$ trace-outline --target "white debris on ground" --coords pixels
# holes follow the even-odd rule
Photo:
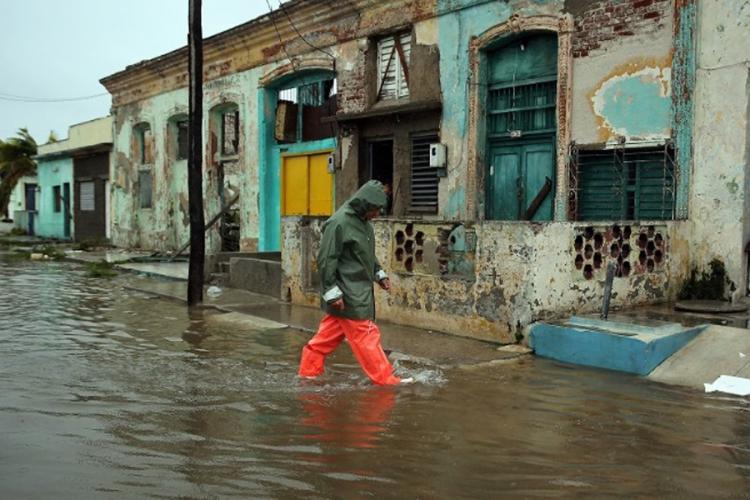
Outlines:
[[[712,383],[708,383],[704,384],[706,393],[715,392],[719,392],[741,396],[746,396],[750,395],[750,379],[726,375],[721,375]]]

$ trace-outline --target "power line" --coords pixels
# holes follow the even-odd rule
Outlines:
[[[286,47],[282,40],[281,36],[274,18],[273,8],[271,5],[270,0],[265,0],[267,5],[269,9],[269,16],[272,22],[280,44],[285,55],[290,61],[295,72],[297,71],[296,63],[294,59],[290,56],[286,49]]]
[[[284,13],[288,19],[291,26],[301,40],[303,40],[309,47],[322,53],[335,60],[335,58],[330,52],[326,51],[321,48],[316,46],[306,39],[300,32],[297,28],[282,2],[282,0],[279,0],[279,7]]]
[[[5,93],[0,92],[0,100],[14,102],[39,103],[45,103],[68,102],[80,101],[92,99],[110,95],[108,92],[97,94],[84,96],[64,98],[56,98],[40,97],[24,96]]]

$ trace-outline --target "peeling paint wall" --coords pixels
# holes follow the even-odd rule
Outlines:
[[[689,209],[692,232],[691,245],[691,261],[700,268],[705,268],[710,260],[717,257],[724,261],[730,278],[738,289],[744,290],[746,286],[747,264],[744,248],[750,238],[750,228],[747,215],[750,180],[749,126],[750,100],[750,51],[748,47],[748,34],[750,30],[750,1],[733,1],[707,0],[699,3],[698,62],[695,96],[694,164]]]
[[[187,161],[176,159],[174,118],[187,113],[188,89],[180,89],[116,108],[114,128],[114,158],[111,175],[113,218],[112,238],[115,245],[163,251],[174,250],[189,239],[189,225],[187,187]],[[258,233],[257,186],[258,158],[254,140],[257,135],[256,129],[254,89],[257,88],[258,72],[249,71],[210,81],[204,86],[204,109],[203,137],[204,151],[203,165],[205,216],[207,220],[220,211],[216,145],[219,127],[211,110],[229,103],[237,104],[240,115],[240,135],[238,161],[238,171],[233,175],[240,192],[241,240],[245,250],[256,249]],[[154,138],[153,164],[140,166],[136,160],[134,126],[144,122],[149,124]],[[153,175],[153,207],[140,209],[138,179],[139,171],[150,171]],[[217,224],[208,234],[207,248],[211,254],[217,252],[221,242]]]
[[[577,223],[557,223],[541,224],[486,222],[465,226],[466,233],[473,235],[450,250],[447,262],[460,262],[456,268],[442,268],[440,261],[446,252],[430,238],[446,228],[464,227],[438,222],[377,220],[375,224],[377,258],[391,275],[392,289],[391,294],[377,293],[378,316],[391,321],[454,334],[499,342],[513,342],[516,334],[533,321],[596,311],[601,307],[607,262],[618,260],[609,254],[612,242],[622,240],[622,236],[613,236],[612,226],[592,227]],[[687,222],[667,222],[656,225],[633,226],[627,240],[634,246],[630,256],[633,272],[615,279],[612,297],[612,307],[650,303],[673,299],[688,270]],[[302,266],[314,259],[317,246],[300,238],[300,227],[313,225],[312,239],[319,238],[320,221],[286,218],[283,227],[284,246],[291,251],[283,253],[283,295],[300,304],[318,305],[318,289],[304,285]],[[589,279],[576,266],[576,238],[590,230],[593,238],[598,233],[604,234],[608,253]],[[436,255],[424,255],[422,263],[409,272],[398,257],[398,248],[405,248],[409,237],[399,237],[400,232],[406,235],[406,226],[410,226],[414,241],[413,254],[420,248]],[[649,269],[646,263],[661,248],[664,252],[659,264]],[[420,233],[425,237],[421,246],[416,245]],[[638,238],[643,234],[646,238],[641,247]],[[640,263],[641,251],[645,259]]]
[[[600,143],[622,138],[628,141],[661,140],[672,137],[671,74],[673,43],[673,2],[668,0],[614,1],[608,0],[591,3],[576,16],[576,30],[574,40],[572,140],[580,144]]]

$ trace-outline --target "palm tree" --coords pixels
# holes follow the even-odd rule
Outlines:
[[[6,220],[8,215],[7,209],[11,194],[17,183],[22,177],[36,174],[36,163],[33,158],[37,153],[37,144],[26,128],[20,128],[16,137],[10,138],[5,141],[0,139],[0,213],[4,213]]]

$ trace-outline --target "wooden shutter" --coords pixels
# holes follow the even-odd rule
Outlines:
[[[380,40],[377,45],[377,61],[379,93],[378,98],[382,100],[395,99],[409,96],[409,88],[407,75],[411,49],[411,33],[403,33],[398,35],[386,37]],[[402,64],[402,58],[397,49],[395,36],[400,42],[404,61],[407,67]]]
[[[438,191],[439,179],[437,173],[437,169],[429,166],[429,148],[430,144],[439,142],[438,136],[434,134],[416,136],[412,138],[411,157],[411,190],[410,211],[414,212],[429,213],[437,213],[438,205]]]
[[[666,220],[673,219],[675,215],[675,173],[674,153],[671,144],[663,146],[590,150],[579,150],[575,159],[579,171],[578,220]]]

